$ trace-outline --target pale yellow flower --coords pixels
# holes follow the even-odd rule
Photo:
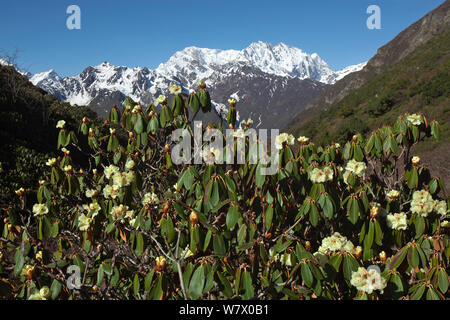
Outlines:
[[[66,122],[63,120],[59,120],[57,123],[56,128],[60,128],[60,129],[64,128]]]
[[[44,204],[36,203],[38,204],[34,204],[33,207],[32,211],[33,211],[35,217],[46,215],[49,211],[48,207]]]
[[[396,213],[387,215],[386,218],[387,223],[388,227],[394,230],[406,230],[407,228],[407,217],[405,213],[401,212],[400,213]]]
[[[172,94],[180,94],[182,90],[181,87],[175,84],[172,84],[169,88],[169,92]]]
[[[167,99],[165,95],[160,95],[157,99],[157,101],[156,99],[157,104],[162,104],[167,101]]]
[[[423,122],[423,117],[421,115],[417,114],[412,114],[407,116],[407,121],[414,125],[421,125]]]

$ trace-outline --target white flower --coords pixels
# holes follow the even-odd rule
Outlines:
[[[38,204],[34,204],[33,207],[32,211],[33,211],[35,217],[46,215],[49,211],[48,207],[44,204],[36,203]]]
[[[28,298],[28,300],[46,300],[46,298],[41,295],[40,292],[41,291],[35,290],[36,291],[32,293]]]
[[[154,192],[150,192],[152,193],[146,193],[144,196],[142,201],[143,205],[156,204],[160,203],[159,202],[159,200],[157,196]]]
[[[322,169],[316,168],[313,169],[310,174],[310,180],[314,183],[324,183],[324,182],[333,180],[334,171],[329,167],[327,166]]]
[[[101,208],[99,204],[96,202],[94,202],[88,205],[83,205],[83,209],[86,210],[91,217],[95,217],[97,215]]]
[[[387,224],[389,228],[396,230],[406,230],[407,228],[407,217],[405,213],[401,212],[400,213],[396,213],[387,215],[386,218]]]
[[[391,190],[391,192],[390,190],[388,194],[387,192],[387,197],[390,199],[394,200],[398,198],[400,194],[400,192],[396,190]]]
[[[84,214],[80,214],[79,218],[78,219],[78,227],[80,231],[87,231],[89,228],[92,221],[92,218],[89,217]]]
[[[300,136],[297,140],[303,144],[306,144],[309,140],[310,139],[304,136]]]
[[[288,266],[292,266],[291,254],[289,253],[285,253],[281,256],[280,260],[281,264]]]
[[[117,218],[118,217],[125,214],[125,217],[130,218],[132,217],[134,213],[133,210],[127,210],[129,209],[128,206],[123,206],[125,205],[121,204],[117,206],[114,206],[111,210],[111,215],[112,215]]]
[[[86,197],[90,198],[93,197],[96,192],[96,190],[92,189],[87,189],[85,193]]]
[[[373,269],[368,270],[363,267],[359,267],[357,271],[352,273],[351,279],[350,283],[358,289],[358,290],[363,291],[369,294],[376,290],[380,291],[382,293],[387,284],[386,281],[377,270]]]
[[[354,245],[344,236],[337,232],[335,232],[332,236],[324,238],[322,241],[321,245],[317,251],[323,254],[331,254],[329,253],[344,251],[349,252],[353,252],[354,248]]]
[[[175,84],[172,84],[169,88],[169,92],[172,94],[180,94],[182,90],[181,87]]]
[[[68,165],[64,166],[63,170],[66,172],[68,172],[72,171],[72,166],[71,165]]]
[[[134,160],[133,160],[130,158],[128,158],[125,165],[126,170],[130,170],[134,168],[135,164]]]
[[[283,145],[285,144],[289,145],[293,145],[295,140],[294,136],[291,135],[286,133],[281,133],[283,134],[278,135],[275,140],[275,145],[278,150],[279,150],[283,149]]]
[[[346,170],[347,170],[353,173],[359,177],[361,177],[364,173],[366,169],[366,164],[363,162],[359,162],[353,159],[352,159],[347,163]]]
[[[131,170],[130,172],[116,172],[113,176],[112,178],[113,184],[119,186],[117,187],[122,187],[130,185],[134,178],[134,174]]]
[[[46,165],[49,166],[54,166],[56,164],[57,160],[56,158],[51,158],[47,160]]]
[[[407,116],[407,121],[414,125],[421,125],[423,123],[423,119],[421,115],[417,114],[412,114]]]
[[[420,157],[416,156],[413,156],[411,161],[413,165],[415,165],[419,164],[420,160]]]
[[[411,202],[411,212],[416,213],[422,216],[423,217],[427,217],[429,213],[433,212],[434,204],[434,200],[433,200],[431,195],[428,191],[424,190],[419,190],[421,191],[415,191],[413,194],[413,198]]]
[[[60,129],[64,128],[66,122],[63,120],[59,120],[57,123],[56,128],[60,128]]]
[[[434,204],[434,208],[435,212],[439,214],[443,217],[445,217],[446,216],[448,211],[447,209],[447,205],[446,201],[442,200],[441,201],[437,200],[435,200]]]
[[[111,179],[109,178],[115,174],[115,173],[119,172],[119,168],[112,164],[107,167],[105,167],[104,172],[105,175],[107,179]]]
[[[165,102],[167,99],[165,95],[159,95],[159,96],[156,101],[158,103],[156,104],[161,104]]]
[[[49,290],[48,286],[44,286],[39,290],[39,294],[42,295],[40,296],[46,299],[50,297],[51,293],[50,292],[50,288]]]
[[[109,198],[110,197],[113,199],[117,198],[117,195],[118,197],[120,191],[120,187],[116,185],[111,185],[113,186],[107,185],[106,185],[103,191],[103,194],[105,198]]]

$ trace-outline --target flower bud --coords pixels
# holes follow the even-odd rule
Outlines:
[[[354,248],[353,253],[356,258],[360,258],[362,253],[362,248],[359,246],[358,246]]]
[[[379,257],[382,262],[385,262],[386,260],[386,255],[385,251],[383,251],[379,253]]]
[[[370,210],[370,217],[373,221],[376,218],[379,213],[379,211],[380,205],[377,203],[375,203]]]
[[[17,196],[22,197],[24,195],[25,191],[23,187],[19,188],[19,189],[15,191],[16,195],[19,195]]]
[[[129,138],[130,140],[133,139],[133,132],[129,132]]]
[[[416,156],[414,156],[411,161],[414,166],[418,165],[420,162],[420,157]]]
[[[191,211],[189,218],[192,224],[197,224],[198,222],[198,215],[195,211]]]
[[[167,143],[164,148],[165,152],[168,153],[170,151],[170,147]]]
[[[158,256],[160,257],[157,257],[155,261],[156,261],[156,267],[158,271],[162,271],[164,268],[166,264],[166,259],[162,256]]]
[[[310,251],[311,247],[311,245],[309,241],[306,241],[305,245],[305,249],[308,251]]]

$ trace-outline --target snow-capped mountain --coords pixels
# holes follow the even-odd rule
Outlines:
[[[232,72],[241,65],[251,66],[259,70],[268,74],[285,77],[294,77],[302,80],[307,79],[312,79],[327,84],[332,84],[349,73],[358,71],[364,67],[365,63],[353,66],[337,71],[332,70],[325,61],[322,60],[316,52],[310,55],[297,48],[282,43],[275,45],[259,41],[240,51],[236,50],[225,50],[190,47],[176,53],[165,63],[159,65],[156,71],[162,74],[182,79],[185,85],[191,86],[194,84],[192,79],[205,79],[210,82],[214,82],[214,78],[217,71],[225,72]]]
[[[330,85],[352,72],[358,71],[364,67],[364,63],[335,71],[315,53],[310,55],[297,48],[282,43],[275,45],[259,41],[242,50],[226,50],[188,47],[174,54],[166,63],[162,63],[154,70],[138,67],[115,66],[107,62],[94,66],[89,66],[79,75],[62,78],[53,70],[28,76],[32,83],[40,87],[59,99],[78,105],[89,105],[101,116],[105,116],[112,104],[119,104],[127,96],[143,104],[152,103],[159,94],[168,94],[168,88],[173,82],[181,85],[186,92],[195,88],[198,79],[206,82],[211,93],[212,98],[219,105],[226,102],[230,94],[236,93],[241,105],[240,116],[244,118],[250,115],[260,117],[259,111],[266,112],[270,105],[271,110],[281,107],[291,114],[285,117],[280,115],[278,119],[287,118],[301,110],[309,100],[318,95]],[[266,121],[273,112],[262,115],[261,127],[266,127]],[[257,107],[254,101],[258,101]]]

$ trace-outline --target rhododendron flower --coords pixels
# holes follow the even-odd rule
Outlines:
[[[400,213],[396,213],[387,215],[386,218],[387,224],[389,228],[396,230],[406,230],[407,228],[407,217],[405,213],[401,212]]]
[[[275,145],[278,150],[281,150],[285,144],[288,145],[293,145],[295,141],[294,135],[293,137],[292,135],[285,133],[281,133],[283,134],[278,135],[275,140]]]
[[[352,159],[347,163],[346,170],[347,170],[353,173],[359,177],[361,177],[364,173],[366,169],[367,168],[365,163],[363,162],[359,162],[353,159]]]
[[[412,114],[407,116],[407,121],[414,125],[421,125],[423,122],[423,117],[421,115],[417,114]]]
[[[157,99],[157,101],[156,99],[157,104],[163,104],[166,100],[167,102],[167,99],[165,95],[160,95]]]
[[[386,281],[377,270],[373,269],[368,270],[363,267],[359,267],[357,271],[352,272],[351,280],[351,284],[357,288],[358,290],[363,291],[369,294],[376,290],[380,291],[382,293],[387,284]]]
[[[36,203],[38,204],[34,204],[33,207],[32,211],[33,211],[35,217],[46,215],[49,211],[48,206],[47,208],[46,204]]]
[[[172,94],[180,94],[182,90],[181,87],[175,84],[172,84],[169,88],[169,92]]]
[[[63,120],[59,120],[57,123],[56,128],[60,128],[60,129],[64,128],[66,122]]]

